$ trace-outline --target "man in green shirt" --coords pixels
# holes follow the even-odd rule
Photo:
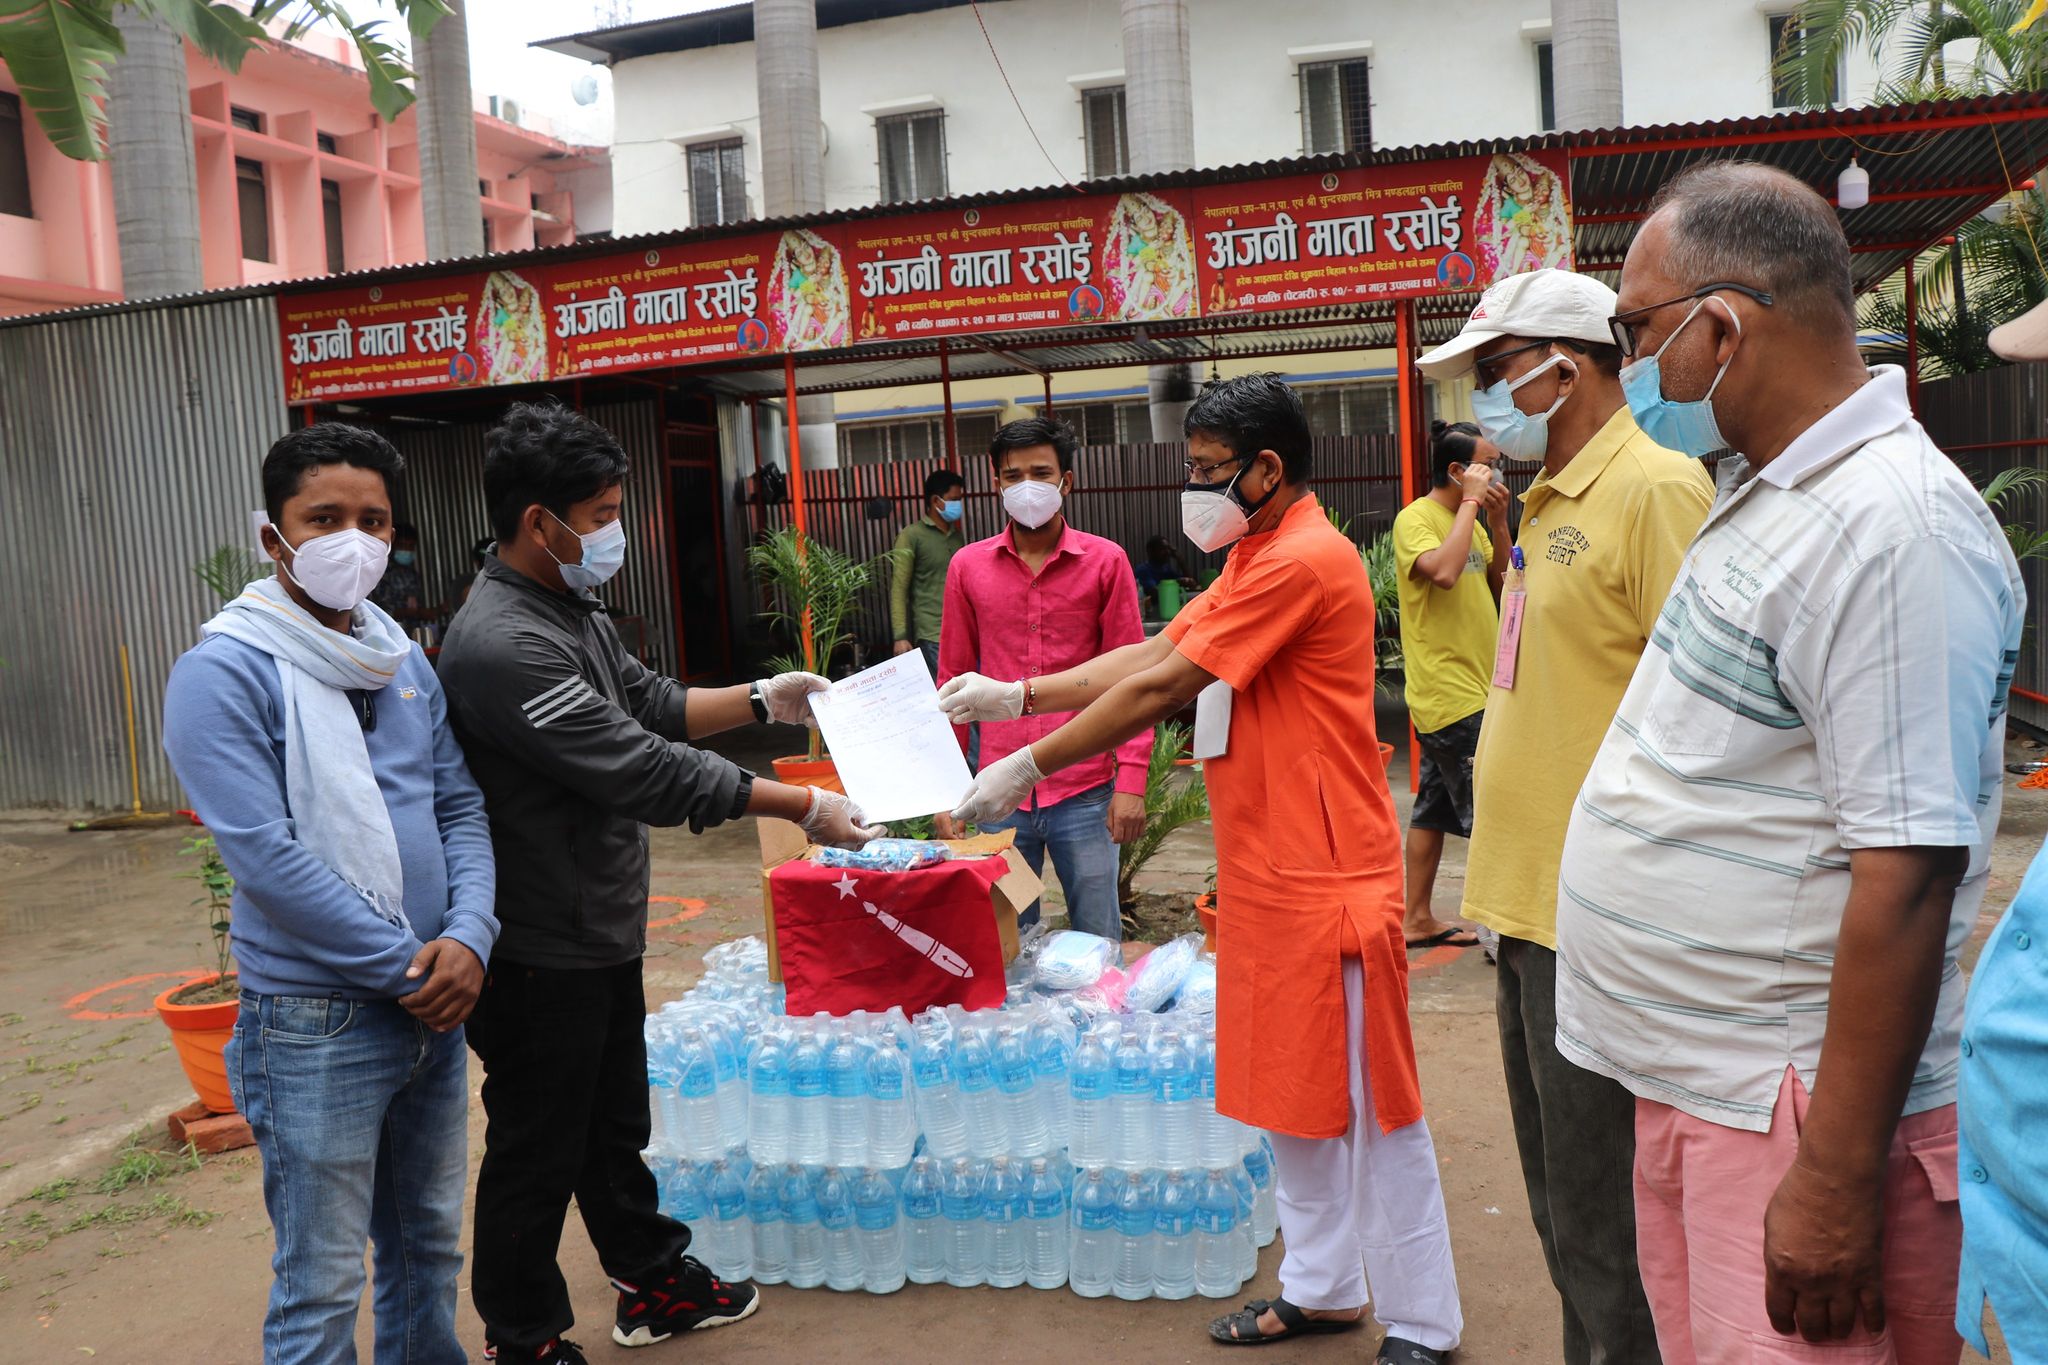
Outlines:
[[[936,680],[943,601],[950,558],[963,546],[964,478],[956,471],[941,469],[928,476],[924,485],[924,516],[901,530],[892,550],[893,565],[891,611],[894,651],[898,655],[921,647],[928,667]]]

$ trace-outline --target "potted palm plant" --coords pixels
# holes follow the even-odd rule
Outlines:
[[[796,640],[796,652],[769,660],[769,667],[776,672],[799,670],[827,675],[834,653],[852,638],[845,626],[860,593],[871,584],[878,560],[861,561],[832,546],[813,540],[791,527],[770,533],[748,551],[749,566],[777,604],[768,614],[771,621],[788,628]],[[777,781],[842,790],[833,764],[816,730],[811,730],[807,754],[773,759]]]
[[[203,894],[194,902],[205,909],[212,941],[212,971],[157,995],[154,1006],[170,1031],[179,1060],[200,1101],[215,1114],[234,1113],[223,1053],[239,1012],[239,984],[232,957],[231,905],[234,883],[210,834],[187,839],[183,852],[200,860],[190,876],[201,884]]]

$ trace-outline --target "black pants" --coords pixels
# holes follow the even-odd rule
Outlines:
[[[466,1033],[485,1071],[482,1098],[487,1117],[485,1149],[476,1188],[471,1291],[489,1341],[501,1347],[539,1347],[574,1324],[569,1292],[555,1260],[572,1195],[606,1274],[631,1283],[669,1273],[690,1241],[689,1229],[659,1213],[656,1181],[639,1156],[651,1138],[643,1025],[646,1017],[640,960],[601,969],[537,969],[500,959],[494,962]]]
[[[1554,1000],[1557,956],[1550,948],[1504,935],[1498,951],[1497,1007],[1508,1096],[1532,1216],[1562,1308],[1564,1365],[1658,1365],[1660,1357],[1637,1262],[1633,1177],[1635,1100],[1618,1082],[1575,1066],[1557,1050]]]

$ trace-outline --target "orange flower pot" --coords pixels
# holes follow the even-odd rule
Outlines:
[[[814,787],[843,794],[844,788],[836,770],[836,765],[829,755],[814,760],[805,755],[772,759],[775,780],[789,785]]]
[[[1196,911],[1201,924],[1204,936],[1204,950],[1213,954],[1216,950],[1217,908],[1217,898],[1215,893],[1211,892],[1198,897],[1195,903]]]
[[[239,1001],[233,1000],[216,1003],[191,1005],[171,1003],[170,997],[189,986],[217,979],[208,976],[177,984],[158,995],[153,1004],[169,1030],[180,1062],[199,1100],[215,1114],[235,1113],[223,1055],[239,1014]]]
[[[1395,746],[1385,742],[1379,742],[1378,747],[1384,767],[1390,769],[1395,751]]]

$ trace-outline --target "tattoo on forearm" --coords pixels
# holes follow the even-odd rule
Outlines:
[[[1076,680],[1075,685],[1078,690],[1086,690],[1090,687],[1089,679],[1084,676]]]

